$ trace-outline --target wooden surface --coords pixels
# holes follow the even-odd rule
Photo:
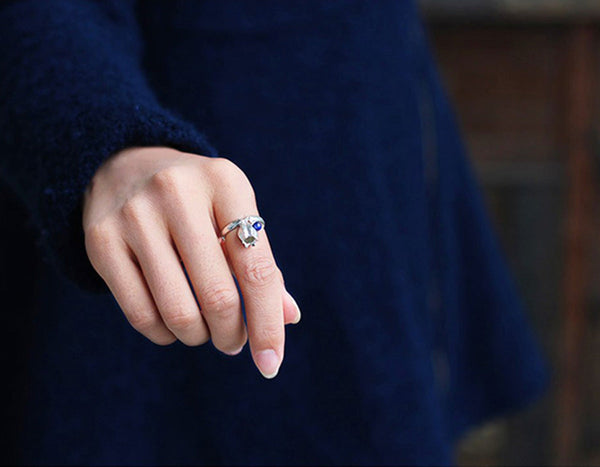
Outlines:
[[[459,21],[463,22],[484,21],[497,21],[517,23],[528,22],[577,22],[595,20],[600,20],[600,1],[596,0],[420,0],[422,7],[430,19],[436,21]]]
[[[592,26],[579,26],[572,29],[568,35],[566,65],[565,119],[567,142],[567,164],[569,184],[566,220],[566,258],[564,282],[564,325],[561,343],[563,347],[560,385],[557,403],[556,462],[562,465],[578,461],[578,443],[582,436],[583,384],[583,355],[588,306],[586,296],[588,289],[592,232],[592,210],[594,155],[593,138],[596,97],[597,33]]]
[[[472,434],[459,448],[459,463],[465,465],[537,465],[558,464],[597,465],[600,458],[600,229],[600,204],[597,191],[600,177],[600,134],[596,109],[600,107],[597,70],[600,56],[600,21],[596,26],[592,15],[579,22],[569,15],[567,20],[544,22],[527,20],[490,22],[472,17],[469,22],[432,21],[433,42],[445,84],[458,112],[470,155],[479,175],[497,230],[525,301],[528,313],[552,366],[553,385],[548,396],[525,413],[499,420]]]

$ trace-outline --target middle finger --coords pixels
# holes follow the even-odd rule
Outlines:
[[[175,243],[192,283],[201,308],[201,312],[210,329],[211,339],[216,348],[230,355],[235,355],[241,351],[247,339],[246,329],[241,310],[241,301],[231,273],[215,232],[209,213],[195,210],[188,213],[183,212],[181,217],[169,225]]]

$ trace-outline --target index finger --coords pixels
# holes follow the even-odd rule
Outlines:
[[[265,378],[275,378],[283,359],[285,338],[283,304],[283,287],[266,233],[261,229],[255,246],[245,247],[239,239],[236,228],[225,237],[224,246],[228,258],[241,290],[245,306],[249,341],[253,359]],[[249,199],[233,199],[225,203],[218,203],[221,209],[215,212],[217,223],[221,228],[235,220],[258,213],[253,197]]]

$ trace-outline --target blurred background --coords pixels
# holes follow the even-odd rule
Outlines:
[[[598,122],[600,87],[600,0],[419,0],[429,27],[433,47],[450,97],[454,104],[496,228],[537,334],[552,365],[553,386],[544,398],[525,411],[492,422],[469,433],[458,446],[459,465],[600,465],[600,126]],[[7,290],[24,283],[36,264],[28,250],[5,251],[2,259],[18,266],[11,277],[0,278]],[[2,354],[3,369],[17,381],[24,380],[26,353]],[[29,322],[21,317],[8,327],[13,334],[27,336]],[[19,402],[13,394],[4,408],[8,419],[18,419]],[[16,209],[17,203],[10,193],[0,193],[1,209]],[[23,289],[19,306],[25,310],[34,294]],[[14,225],[3,226],[6,239],[20,235]],[[10,434],[0,440],[4,453],[15,444]]]
[[[498,233],[539,338],[552,365],[553,386],[547,396],[526,411],[493,422],[472,431],[457,448],[459,465],[555,464],[600,465],[600,234],[600,212],[598,190],[600,179],[600,128],[598,121],[600,86],[600,0],[420,0],[440,69],[457,112],[468,147]]]

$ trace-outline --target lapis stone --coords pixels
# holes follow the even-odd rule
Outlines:
[[[262,224],[258,221],[253,224],[253,228],[257,231],[261,230],[262,228]]]

